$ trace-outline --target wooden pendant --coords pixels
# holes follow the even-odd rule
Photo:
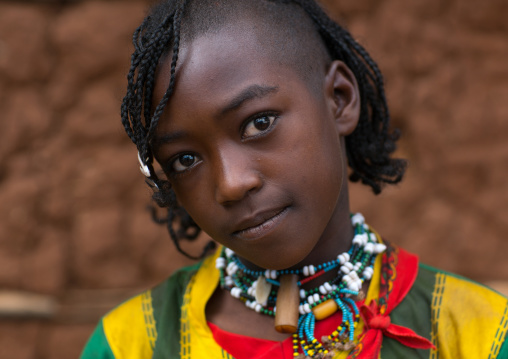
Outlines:
[[[281,333],[294,333],[297,331],[299,315],[299,288],[297,284],[298,280],[298,276],[294,274],[286,274],[281,276],[280,281],[280,286],[277,295],[275,319],[275,329]]]

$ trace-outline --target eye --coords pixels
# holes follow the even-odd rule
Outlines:
[[[173,171],[177,173],[183,172],[184,171],[188,169],[194,165],[198,162],[198,157],[192,154],[183,154],[179,156],[172,162],[171,166]]]
[[[271,128],[277,117],[276,115],[261,115],[249,121],[246,125],[244,129],[242,134],[242,138],[246,138],[253,137],[267,131]]]

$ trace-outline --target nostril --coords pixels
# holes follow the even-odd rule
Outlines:
[[[217,184],[216,193],[216,197],[218,202],[224,205],[230,205],[235,202],[241,200],[247,196],[256,193],[261,188],[262,184],[261,176],[259,176],[255,171],[237,171],[233,172],[229,172],[224,174]]]
[[[239,146],[235,143],[230,143],[226,146],[221,146],[218,151],[216,156],[213,157],[213,172],[217,202],[227,206],[246,197],[247,195],[251,195],[261,188],[263,183],[262,177],[259,168],[259,157],[247,150],[243,146]]]

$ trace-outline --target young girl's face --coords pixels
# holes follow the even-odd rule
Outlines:
[[[318,86],[312,86],[295,70],[270,57],[254,32],[237,26],[226,28],[212,34],[206,34],[181,47],[175,90],[158,125],[153,147],[157,159],[164,169],[179,201],[199,226],[215,240],[232,249],[241,257],[263,268],[277,269],[288,268],[304,260],[323,243],[338,239],[338,231],[348,220],[349,211],[344,181],[345,173],[341,133],[337,115],[343,103],[334,96],[334,75],[323,69]],[[159,101],[169,83],[170,59],[160,65],[156,83],[155,96]]]

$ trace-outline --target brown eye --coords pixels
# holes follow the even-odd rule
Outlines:
[[[270,119],[267,117],[265,116],[255,119],[253,122],[254,127],[259,130],[262,131],[266,130],[270,125]]]
[[[195,155],[189,154],[183,154],[178,157],[173,163],[173,169],[177,172],[181,172],[187,169],[192,166],[197,162],[197,158]]]
[[[276,115],[264,115],[256,118],[247,123],[243,133],[243,138],[247,138],[255,136],[263,132],[268,130],[273,124],[276,118]]]

